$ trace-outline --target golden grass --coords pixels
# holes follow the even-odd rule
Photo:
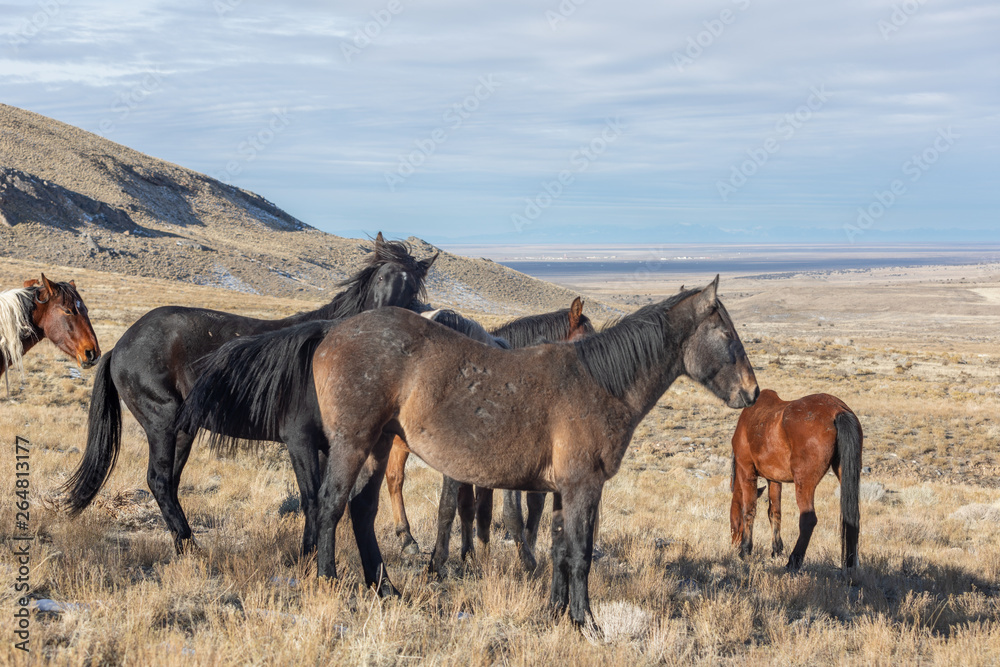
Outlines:
[[[997,451],[998,359],[984,342],[953,351],[887,349],[874,339],[838,345],[801,336],[758,339],[747,346],[761,384],[789,397],[823,390],[838,394],[857,411],[866,430],[863,483],[881,490],[862,502],[861,568],[847,579],[839,572],[838,502],[834,477],[822,481],[817,494],[818,525],[801,575],[787,576],[783,559],[771,559],[765,508],[758,512],[755,554],[744,563],[729,547],[729,438],[738,415],[689,381],[679,381],[640,426],[620,472],[605,488],[600,558],[593,565],[589,591],[605,639],[587,638],[547,610],[549,576],[547,516],[539,539],[540,573],[523,574],[511,546],[495,532],[490,553],[464,565],[457,562],[457,547],[441,582],[424,575],[435,528],[439,474],[411,463],[405,494],[413,532],[426,551],[415,558],[401,556],[384,495],[377,533],[401,600],[378,600],[365,590],[349,525],[339,527],[339,582],[316,581],[312,562],[298,561],[302,516],[278,516],[278,507],[296,489],[288,458],[278,444],[222,458],[197,442],[182,481],[181,499],[202,551],[176,557],[155,503],[145,492],[146,443],[140,427],[126,414],[122,457],[97,502],[74,522],[53,509],[50,494],[76,465],[83,447],[92,371],[81,380],[69,378],[70,361],[45,342],[25,357],[25,379],[11,376],[11,397],[0,385],[0,439],[6,452],[0,482],[0,537],[12,547],[14,530],[14,436],[31,439],[31,596],[70,604],[62,612],[32,614],[30,654],[0,650],[4,664],[415,664],[881,664],[996,664],[1000,655],[1000,545],[995,528],[1000,512]],[[86,272],[75,273],[105,351],[146,308],[163,303],[198,303],[275,318],[311,304]],[[794,491],[784,489],[784,540],[790,547],[798,533]],[[1,284],[10,285],[36,267],[24,263],[0,269]],[[9,582],[16,576],[16,560],[4,549],[0,570]],[[12,587],[0,591],[3,610],[16,608]]]

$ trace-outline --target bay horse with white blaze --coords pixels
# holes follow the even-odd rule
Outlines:
[[[772,556],[780,555],[784,549],[780,534],[781,514],[781,483],[794,483],[799,513],[799,536],[786,567],[793,572],[801,567],[813,530],[817,523],[814,506],[815,488],[831,467],[841,483],[841,552],[843,570],[857,566],[860,525],[859,494],[863,431],[855,413],[841,400],[828,394],[814,394],[792,401],[782,401],[773,390],[765,389],[754,405],[743,410],[732,439],[733,457],[731,524],[733,546],[738,546],[742,558],[752,551],[752,535],[758,497],[757,480],[759,475],[768,481],[769,501],[768,515],[772,531]]]
[[[102,354],[89,317],[88,310],[75,286],[75,282],[51,282],[43,273],[40,280],[31,279],[25,281],[22,288],[0,292],[0,376],[9,368],[22,369],[22,356],[44,338],[48,338],[61,350],[84,368],[91,368]]]
[[[311,370],[329,452],[327,470],[319,491],[317,574],[335,578],[336,527],[370,454],[383,468],[396,435],[427,463],[455,480],[487,487],[553,492],[551,605],[560,611],[568,608],[572,621],[595,628],[589,602],[588,583],[593,543],[593,524],[604,483],[617,472],[636,426],[678,376],[689,375],[736,409],[751,405],[759,394],[755,377],[732,321],[717,297],[718,278],[703,290],[689,290],[635,312],[600,333],[573,343],[554,343],[510,351],[488,347],[400,308],[378,309],[329,326],[300,327],[266,335],[277,359],[264,365],[294,377]],[[269,406],[260,403],[251,419],[279,419],[289,403],[279,400]],[[261,363],[239,369],[252,377]],[[182,422],[186,431],[198,424]]]
[[[113,470],[121,444],[121,402],[127,406],[147,434],[149,449],[147,483],[158,503],[179,554],[193,544],[191,529],[178,499],[179,481],[193,442],[193,435],[175,429],[176,417],[182,403],[201,373],[197,362],[231,340],[279,330],[305,322],[337,320],[382,306],[410,306],[423,291],[423,281],[437,255],[418,262],[403,243],[385,241],[379,232],[368,264],[342,285],[347,288],[321,308],[277,320],[257,319],[208,309],[172,306],[151,310],[130,327],[98,366],[89,413],[87,446],[79,466],[65,485],[70,513],[77,514],[88,506]],[[304,410],[299,417],[268,424],[262,433],[238,425],[233,435],[243,438],[285,442],[296,465],[297,480],[302,496],[307,529],[315,519],[315,509],[304,503],[316,496],[320,475],[316,451],[310,444],[320,426],[312,420],[310,411]],[[308,541],[314,530],[304,532],[303,552],[308,554],[315,546]],[[302,391],[302,401],[314,400],[310,391]],[[280,392],[286,388],[275,386],[271,391]]]

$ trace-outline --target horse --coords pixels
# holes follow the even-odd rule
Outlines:
[[[759,392],[753,370],[731,319],[717,296],[718,276],[705,289],[684,291],[662,302],[646,306],[599,333],[575,342],[551,343],[515,350],[501,350],[478,343],[401,308],[381,308],[338,323],[296,327],[265,336],[252,360],[235,370],[242,382],[212,386],[211,402],[226,406],[252,406],[237,417],[254,425],[280,420],[295,400],[284,395],[272,400],[267,387],[311,373],[328,448],[327,467],[319,492],[317,576],[336,578],[336,526],[358,485],[366,485],[362,472],[379,481],[395,435],[430,466],[459,481],[486,487],[554,492],[552,528],[552,582],[550,603],[558,613],[567,610],[572,621],[595,630],[587,586],[593,545],[593,525],[604,483],[617,472],[636,426],[678,376],[687,374],[735,409],[753,404]],[[187,404],[178,424],[188,432],[213,423]],[[372,522],[378,501],[378,493],[370,494]]]
[[[740,557],[746,557],[752,550],[752,535],[758,497],[757,480],[759,475],[768,481],[769,503],[768,515],[772,531],[772,557],[780,555],[785,549],[780,535],[781,513],[781,484],[794,482],[799,515],[799,537],[785,567],[792,572],[800,570],[813,530],[817,523],[814,507],[815,488],[831,467],[841,483],[841,556],[843,571],[858,565],[858,541],[860,529],[859,492],[863,431],[857,416],[842,400],[828,394],[814,394],[792,401],[782,401],[774,390],[764,389],[755,404],[743,410],[732,439],[733,452],[731,526],[733,547],[738,545]]]
[[[71,515],[77,515],[90,504],[114,468],[121,445],[121,401],[129,408],[147,435],[149,450],[147,481],[172,535],[177,553],[195,546],[191,530],[178,498],[179,480],[191,450],[193,435],[174,429],[177,412],[199,375],[197,361],[231,340],[282,329],[305,322],[337,320],[382,306],[408,306],[423,293],[424,280],[437,255],[419,261],[412,257],[406,244],[384,240],[380,232],[374,240],[374,250],[365,267],[338,286],[346,288],[321,308],[277,320],[256,319],[208,309],[174,306],[156,308],[143,316],[127,330],[98,366],[90,407],[86,450],[77,468],[62,489],[67,493],[66,505]],[[303,456],[296,467],[298,484],[304,499],[314,498],[320,475],[315,453],[307,444],[319,426],[305,419],[272,424],[266,432],[241,431],[242,437],[285,442],[293,459]],[[315,509],[303,504],[307,527],[315,518]],[[311,552],[315,546],[305,541],[314,531],[304,533],[303,554]]]
[[[543,314],[522,317],[506,323],[488,332],[477,333],[466,317],[447,321],[436,320],[487,345],[499,337],[514,349],[549,341],[576,340],[595,331],[588,317],[583,314],[583,302],[578,296],[569,308]],[[493,508],[493,490],[459,483],[446,477],[439,507],[437,539],[429,565],[430,572],[440,572],[449,552],[450,530],[457,510],[461,519],[462,555],[463,560],[473,549],[473,520],[478,524],[477,534],[484,550],[488,544]],[[544,493],[528,493],[528,520],[526,525],[521,510],[519,491],[504,490],[504,525],[513,538],[522,563],[527,570],[533,571],[537,565],[533,553],[545,497]],[[410,453],[401,440],[397,438],[390,453],[385,475],[387,489],[391,500],[396,533],[401,539],[403,552],[412,555],[419,553],[419,546],[411,534],[402,493],[405,476],[405,465]]]
[[[89,368],[96,364],[101,355],[99,344],[89,318],[88,310],[73,281],[65,282],[51,282],[43,273],[40,280],[31,279],[24,281],[22,288],[0,292],[0,376],[10,367],[23,373],[22,356],[44,338],[48,338],[63,352],[76,360],[82,368]]]

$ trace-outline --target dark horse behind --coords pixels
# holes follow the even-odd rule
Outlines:
[[[383,470],[395,435],[428,464],[456,480],[485,487],[553,492],[551,604],[559,611],[568,608],[573,622],[593,626],[588,590],[595,518],[604,483],[617,472],[636,426],[678,376],[687,374],[736,409],[753,404],[759,392],[754,374],[730,317],[717,298],[718,279],[702,290],[690,290],[645,307],[598,334],[573,343],[552,343],[513,351],[488,347],[402,309],[381,309],[329,326],[302,326],[262,337],[265,358],[271,349],[276,359],[243,366],[244,383],[215,386],[209,403],[246,404],[246,391],[260,398],[240,418],[254,424],[281,420],[288,401],[268,402],[267,384],[311,373],[329,454],[326,473],[319,491],[317,575],[335,578],[335,530],[362,471],[374,460]],[[187,432],[202,425],[198,407],[187,404],[180,424]],[[255,378],[265,368],[266,383]],[[378,492],[369,497],[377,510]]]
[[[64,487],[68,494],[67,504],[73,515],[88,507],[113,469],[121,446],[121,401],[128,407],[146,433],[149,446],[147,481],[180,553],[192,542],[192,532],[178,499],[179,480],[192,446],[193,436],[175,429],[174,424],[179,407],[199,376],[197,361],[232,339],[284,329],[304,322],[339,320],[367,310],[387,306],[410,306],[423,290],[424,279],[436,256],[417,261],[404,243],[385,241],[379,232],[368,265],[341,285],[347,287],[322,308],[277,320],[256,319],[208,309],[172,306],[153,309],[131,326],[98,365],[90,407],[87,445],[81,462]],[[294,461],[300,450],[293,443],[312,438],[319,425],[307,420],[287,420],[267,424],[265,433],[244,430],[234,435],[259,440],[277,440],[287,443]],[[303,498],[315,497],[320,477],[314,452],[296,466],[297,480]],[[304,506],[307,524],[315,518],[314,509]],[[304,552],[312,551],[313,545],[303,544]],[[311,392],[305,391],[302,400],[310,400]],[[270,387],[276,393],[284,387]]]

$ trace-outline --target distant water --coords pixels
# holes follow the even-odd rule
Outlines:
[[[564,277],[600,274],[623,275],[662,274],[708,274],[721,273],[729,275],[772,273],[776,274],[826,272],[895,267],[907,267],[937,265],[969,265],[1000,262],[1000,254],[994,251],[970,250],[951,253],[920,254],[887,257],[825,256],[808,257],[754,256],[679,259],[619,260],[498,260],[505,266],[538,278],[557,280]]]

